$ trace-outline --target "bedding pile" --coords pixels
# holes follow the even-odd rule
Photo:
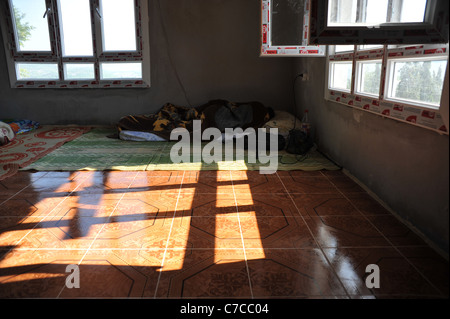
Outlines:
[[[192,132],[194,120],[201,120],[201,127],[202,131],[211,127],[217,128],[223,132],[227,128],[235,128],[239,127],[245,130],[247,128],[252,127],[256,129],[262,127],[274,114],[272,109],[263,105],[259,102],[249,102],[239,103],[222,100],[212,100],[205,104],[198,107],[191,107],[177,106],[170,103],[165,104],[156,114],[146,115],[132,115],[126,116],[120,119],[117,126],[118,130],[118,137],[122,139],[131,140],[142,141],[142,135],[135,132],[146,132],[148,140],[156,140],[155,135],[166,141],[170,141],[170,135],[173,129],[178,128],[184,128]],[[120,133],[126,130],[126,134]]]

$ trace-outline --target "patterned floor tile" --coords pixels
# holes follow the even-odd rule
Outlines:
[[[179,254],[183,254],[182,263],[179,262],[180,256],[168,260],[163,266],[156,296],[158,298],[251,298],[252,294],[243,250],[228,249],[214,250],[197,250],[193,249],[188,251],[179,252]]]
[[[323,247],[350,247],[373,246],[390,246],[389,242],[384,237],[374,226],[362,216],[326,216],[322,217],[308,217],[306,221],[318,243]]]
[[[308,297],[313,298],[323,298],[327,296],[345,296],[346,293],[342,285],[325,258],[322,252],[317,249],[287,250],[289,249],[272,249],[264,251],[265,255],[262,259],[252,259],[252,252],[248,250],[247,254],[249,259],[248,264],[253,293],[255,298],[274,297],[304,298]]]
[[[287,171],[268,176],[250,171],[188,171],[110,172],[81,171],[77,172],[50,172],[36,173],[22,172],[0,182],[0,297],[9,298],[283,298],[449,298],[448,263],[412,231],[341,171]],[[380,266],[381,288],[368,288],[366,266],[370,264]],[[71,290],[66,284],[68,265],[79,265],[81,288]]]

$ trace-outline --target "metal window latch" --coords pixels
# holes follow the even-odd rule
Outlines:
[[[47,18],[45,17],[50,14],[51,10],[49,7],[48,7],[45,12],[43,16],[43,18]]]

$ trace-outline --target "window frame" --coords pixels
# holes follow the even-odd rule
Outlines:
[[[308,45],[309,31],[309,14],[311,2],[310,0],[305,0],[305,9],[302,36],[302,45],[273,46],[271,41],[272,19],[272,0],[261,0],[261,46],[260,57],[297,57],[301,56],[314,57],[326,57],[326,46],[320,45]]]
[[[364,26],[328,26],[328,0],[316,0],[311,2],[310,21],[310,32],[309,43],[312,45],[334,45],[357,44],[413,44],[420,43],[424,44],[439,43],[447,43],[449,40],[449,2],[440,0],[428,0],[423,23],[389,23],[381,24],[375,28]]]
[[[440,134],[448,135],[448,129],[441,115],[449,112],[444,109],[449,106],[443,102],[445,87],[448,87],[448,77],[444,76],[444,80],[442,92],[441,101],[438,107],[430,104],[403,99],[390,98],[388,94],[389,78],[390,74],[389,65],[390,61],[397,61],[401,59],[405,61],[418,60],[422,61],[427,60],[447,60],[447,66],[444,74],[448,74],[449,63],[448,44],[431,44],[427,45],[419,45],[396,47],[390,47],[384,44],[383,48],[375,49],[361,50],[357,44],[352,51],[334,53],[334,46],[329,46],[327,58],[327,80],[325,86],[325,99],[331,101],[388,118],[414,125],[438,132]],[[382,63],[381,70],[380,91],[377,97],[368,94],[364,94],[356,91],[356,65],[359,60],[361,62],[381,59]],[[331,72],[330,74],[331,63],[351,60],[353,65],[352,72],[351,91],[330,87],[331,81]]]
[[[350,89],[346,89],[335,87],[337,86],[332,86],[332,80],[334,85],[334,74],[336,70],[335,70],[334,66],[337,64],[352,64],[352,76],[353,74],[353,61],[345,60],[340,60],[338,61],[333,61],[328,63],[329,67],[328,76],[329,76],[328,87],[329,90],[339,90],[340,92],[347,93],[351,93],[351,92],[353,85],[352,80],[353,82],[353,77],[351,77],[350,85]],[[333,67],[329,66],[333,65]]]
[[[381,84],[382,78],[380,73],[380,82],[378,94],[364,92],[361,90],[363,79],[363,71],[362,69],[365,64],[370,64],[376,62],[376,63],[381,62],[381,67],[383,63],[382,59],[378,58],[373,58],[375,59],[362,59],[356,60],[356,63],[354,64],[355,72],[355,76],[354,93],[358,95],[364,96],[366,97],[377,98],[380,96]]]
[[[148,21],[148,0],[134,0],[135,12],[136,40],[136,51],[102,51],[102,26],[100,14],[96,12],[100,4],[100,0],[89,0],[91,21],[91,27],[93,46],[93,56],[62,56],[62,38],[60,24],[60,13],[58,9],[58,0],[45,0],[48,9],[47,14],[52,52],[44,52],[32,51],[18,52],[17,47],[17,41],[13,24],[12,2],[10,0],[0,3],[1,26],[11,88],[146,88],[150,87],[150,55]],[[115,79],[101,80],[100,75],[100,64],[106,62],[138,62],[142,64],[142,79]],[[31,79],[18,79],[16,71],[16,64],[22,62],[58,63],[59,80]],[[94,63],[94,79],[65,79],[65,65],[72,63]]]
[[[393,85],[392,81],[394,76],[393,72],[392,67],[393,62],[402,61],[412,62],[417,61],[423,62],[424,61],[438,61],[442,60],[442,55],[435,55],[433,56],[423,57],[423,56],[415,58],[406,56],[394,58],[390,58],[386,64],[386,78],[387,80],[385,84],[385,92],[384,96],[386,101],[397,103],[402,103],[411,104],[426,108],[435,109],[439,109],[439,105],[437,107],[433,104],[420,101],[397,98],[392,96]]]

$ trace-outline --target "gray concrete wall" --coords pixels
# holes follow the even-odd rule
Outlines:
[[[289,83],[292,70],[292,59],[286,58],[280,59],[260,58],[260,0],[161,0],[161,13],[156,1],[149,0],[149,16],[151,71],[152,86],[148,89],[130,89],[36,90],[10,89],[3,46],[0,50],[0,118],[26,118],[39,121],[44,124],[112,124],[125,114],[151,114],[167,102],[188,106],[187,102],[178,82],[168,56],[169,49],[173,62],[184,85],[191,105],[195,106],[205,103],[209,100],[220,98],[238,102],[257,100],[268,106],[281,109],[292,103],[292,95]],[[161,15],[166,25],[169,44],[169,48],[164,38],[160,22]]]
[[[433,242],[440,249],[448,254],[449,244],[449,137],[421,128],[372,114],[324,99],[324,92],[326,77],[326,58],[304,58],[296,60],[295,73],[309,73],[309,82],[298,81],[296,87],[299,113],[309,108],[315,136],[319,148],[347,170],[387,204],[395,213]]]

